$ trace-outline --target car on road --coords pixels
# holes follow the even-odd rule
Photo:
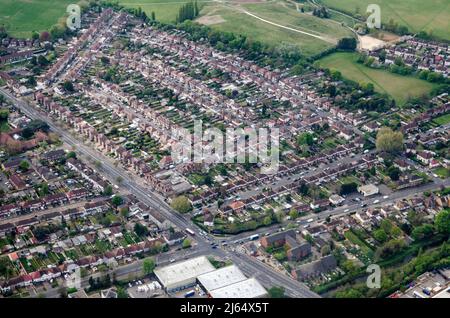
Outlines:
[[[383,199],[388,199],[389,197],[390,196],[387,195],[383,196]]]
[[[372,202],[375,204],[376,204],[380,202],[381,201],[377,199]]]
[[[345,209],[344,212],[346,213],[350,211],[350,209]]]

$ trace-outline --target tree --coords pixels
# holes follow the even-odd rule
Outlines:
[[[151,14],[151,18],[154,22],[156,20],[156,16],[154,11],[152,11]]]
[[[297,137],[297,143],[299,146],[304,145],[306,145],[311,146],[314,142],[313,135],[310,133],[307,132],[302,134]]]
[[[149,275],[152,274],[156,266],[155,262],[153,258],[146,258],[143,262],[143,271],[145,275]]]
[[[448,236],[449,234],[450,236],[450,209],[446,209],[442,211],[435,217],[435,226],[438,232]]]
[[[127,218],[129,214],[129,209],[128,207],[124,207],[119,210],[121,211],[119,211],[122,217]]]
[[[343,38],[338,41],[337,48],[342,50],[346,50],[353,51],[355,50],[357,46],[357,42],[355,38]]]
[[[104,190],[103,193],[103,195],[107,196],[111,196],[113,192],[113,189],[111,185],[107,185]]]
[[[272,219],[271,216],[266,216],[265,218],[264,216],[263,223],[266,227],[267,226],[271,224],[272,223]]]
[[[45,42],[50,40],[50,36],[49,32],[45,31],[43,32],[41,32],[40,37],[40,41]]]
[[[191,247],[191,241],[188,239],[184,239],[182,243],[182,248],[185,248],[183,249]]]
[[[137,235],[141,237],[146,236],[148,235],[149,231],[147,227],[139,223],[136,223],[134,227],[134,231],[136,234]]]
[[[400,174],[400,169],[398,167],[392,166],[388,168],[387,171],[388,176],[394,181],[395,181],[399,180]]]
[[[113,205],[117,207],[118,206],[122,204],[123,202],[123,198],[121,196],[117,195],[115,195],[112,199],[112,201],[111,201]]]
[[[430,224],[423,224],[423,225],[416,227],[412,232],[412,237],[416,240],[421,240],[429,238],[433,235],[434,231],[434,226]]]
[[[378,242],[383,243],[387,241],[388,237],[385,231],[384,230],[380,228],[381,229],[378,229],[373,232],[373,236]]]
[[[72,82],[70,81],[66,81],[63,83],[63,87],[66,92],[74,92],[75,90]]]
[[[357,191],[357,189],[358,185],[354,182],[348,182],[350,183],[345,183],[340,186],[340,190],[339,191],[340,195],[346,195]]]
[[[295,209],[291,209],[289,215],[293,221],[294,220],[297,218],[298,218],[299,214],[297,210]]]
[[[396,154],[403,150],[403,134],[400,132],[394,132],[391,128],[387,127],[381,127],[377,134],[376,145],[377,151],[382,152],[393,154]]]
[[[24,172],[25,172],[26,170],[27,172],[30,167],[30,163],[26,160],[22,160],[19,165],[20,170]]]
[[[129,298],[129,296],[125,288],[121,287],[118,287],[117,290],[117,298]]]
[[[9,116],[9,110],[7,109],[0,109],[0,121],[7,121]],[[0,95],[0,106],[3,103],[4,99],[3,95]]]
[[[270,298],[285,298],[285,288],[281,286],[275,286],[268,289],[268,294]]]
[[[66,158],[68,159],[72,158],[76,159],[77,156],[75,152],[73,151],[71,151],[67,153]]]
[[[179,196],[175,198],[174,198],[171,203],[171,207],[175,210],[180,213],[187,213],[191,211],[192,210],[192,206],[187,197],[185,196]]]

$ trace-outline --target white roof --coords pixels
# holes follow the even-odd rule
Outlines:
[[[263,286],[254,278],[249,278],[249,279],[214,290],[210,292],[211,297],[216,298],[254,298],[263,297],[267,296],[267,292]]]
[[[358,191],[362,192],[366,195],[370,195],[378,193],[379,190],[378,187],[372,184],[366,184],[368,185],[360,186],[358,189]]]
[[[237,266],[233,265],[224,267],[214,271],[198,276],[197,279],[208,292],[220,288],[245,280],[246,280],[246,276],[241,272]]]
[[[433,298],[450,298],[450,285],[448,286],[443,290],[437,294],[432,297]]]
[[[195,280],[197,276],[213,271],[215,268],[208,260],[205,256],[201,256],[195,258],[180,262],[157,269],[154,272],[163,285],[167,288],[177,287],[177,285],[181,285],[185,282],[191,280]]]

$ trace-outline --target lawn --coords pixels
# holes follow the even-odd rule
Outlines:
[[[450,28],[449,20],[450,21],[449,0],[379,0],[375,2],[372,0],[320,0],[320,2],[330,7],[343,11],[352,15],[357,14],[364,15],[369,4],[376,3],[381,7],[381,18],[383,22],[387,22],[391,19],[401,25],[405,25],[412,31],[417,32],[423,30],[428,32],[432,31],[432,35],[449,40],[450,36],[448,31]]]
[[[7,121],[0,121],[0,132],[8,132],[10,129],[9,125]]]
[[[450,123],[450,114],[446,114],[444,115],[436,118],[432,121],[438,125],[445,125]]]
[[[0,0],[0,25],[4,25],[9,33],[14,37],[29,38],[32,31],[47,31],[59,21],[57,20],[65,15],[67,6],[72,3],[77,3],[73,0],[41,0],[37,1],[23,0]]]
[[[372,69],[356,62],[357,58],[357,53],[338,52],[327,56],[321,59],[317,62],[319,66],[324,68],[335,69],[341,72],[344,77],[355,82],[373,83],[377,92],[389,94],[391,96],[401,105],[405,103],[409,97],[414,97],[429,93],[433,89],[434,84],[412,77],[403,76],[391,73],[385,70]]]
[[[436,169],[433,172],[440,177],[440,178],[445,179],[450,177],[450,169],[448,169],[444,167],[440,167]]]
[[[373,250],[363,241],[350,230],[348,231],[346,231],[344,235],[348,240],[354,244],[358,245],[363,253],[368,257],[371,258],[373,257]]]

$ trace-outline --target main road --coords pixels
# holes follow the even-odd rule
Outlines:
[[[119,177],[123,180],[118,186],[132,193],[140,200],[151,207],[156,209],[175,225],[181,229],[191,228],[196,233],[197,249],[204,254],[215,255],[229,259],[243,270],[248,275],[257,275],[265,287],[271,287],[276,285],[283,286],[286,290],[286,294],[292,297],[319,297],[318,295],[309,290],[307,286],[275,270],[251,257],[220,249],[221,248],[213,249],[207,239],[202,237],[197,229],[191,221],[172,210],[163,199],[151,191],[143,185],[135,181],[129,172],[122,168],[113,164],[112,159],[105,156],[100,152],[89,147],[58,124],[53,121],[47,114],[31,106],[26,102],[16,97],[4,88],[0,88],[0,92],[13,102],[14,105],[30,118],[45,121],[54,132],[60,135],[61,139],[70,146],[75,147],[78,153],[102,163],[97,170],[111,181],[115,180]],[[141,264],[137,263],[126,268],[140,268]]]

